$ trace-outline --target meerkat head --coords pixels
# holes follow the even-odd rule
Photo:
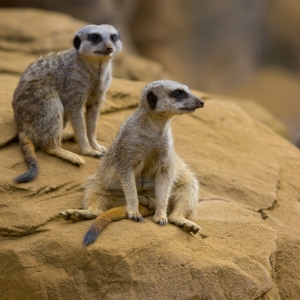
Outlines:
[[[204,101],[198,98],[190,92],[188,87],[182,84],[169,80],[158,80],[150,83],[146,85],[142,92],[140,106],[149,110],[156,113],[162,113],[167,114],[171,116],[180,114],[191,113],[195,111],[195,110],[204,106]]]
[[[122,43],[118,32],[113,26],[107,25],[87,25],[78,30],[73,40],[73,44],[76,50],[82,55],[87,56],[93,58],[97,58],[101,59],[107,57],[107,58],[112,57],[119,53],[122,49]]]

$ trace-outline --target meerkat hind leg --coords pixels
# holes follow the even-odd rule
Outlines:
[[[201,229],[197,224],[181,216],[182,217],[174,215],[171,214],[169,217],[169,219],[170,223],[171,223],[179,227],[180,227],[189,232],[193,232],[195,234],[199,233]]]
[[[172,203],[173,207],[173,208],[169,216],[169,219],[170,223],[174,224],[179,227],[180,227],[189,232],[193,232],[194,234],[199,233],[201,229],[197,224],[192,221],[188,220],[187,218],[191,213],[191,212],[196,210],[197,208],[197,201],[195,204],[193,201],[194,195],[188,191],[183,191],[186,190],[181,188],[177,190],[175,196],[174,194],[170,202]],[[192,202],[186,202],[187,199]]]
[[[83,220],[89,220],[94,219],[102,213],[103,211],[98,209],[97,207],[93,208],[89,207],[88,209],[70,209],[65,211],[59,212],[59,216],[60,215],[67,221],[71,220],[71,221],[75,222]]]
[[[72,220],[73,222],[78,221],[85,220],[94,219],[100,215],[104,212],[107,211],[110,206],[117,206],[120,204],[125,203],[125,199],[120,201],[119,197],[115,198],[112,198],[107,195],[101,195],[98,190],[94,187],[95,182],[91,181],[85,190],[85,197],[83,203],[83,209],[71,209],[58,213],[67,221]],[[109,205],[110,202],[113,205]]]
[[[68,151],[60,147],[54,147],[56,148],[45,149],[45,152],[51,155],[56,156],[65,160],[73,164],[78,165],[84,165],[85,163],[85,161],[78,155],[70,151]]]
[[[89,205],[88,209],[71,209],[64,211],[59,212],[59,216],[60,215],[67,221],[71,220],[71,221],[75,222],[83,220],[87,220],[94,219],[100,215],[104,212],[103,210],[99,209],[98,205]],[[139,202],[140,204],[139,209],[142,216],[148,216],[154,213],[155,209],[155,202],[147,197],[141,196],[139,196]],[[124,211],[126,212],[125,205],[124,207]]]

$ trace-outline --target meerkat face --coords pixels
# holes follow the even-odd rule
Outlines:
[[[112,57],[118,53],[122,50],[122,43],[118,32],[113,26],[107,25],[88,25],[83,27],[77,32],[73,41],[73,44],[76,50],[82,55],[94,58]]]
[[[144,107],[146,106],[150,110],[157,113],[164,113],[174,115],[194,112],[195,110],[204,106],[204,101],[200,99],[195,96],[189,91],[188,87],[182,84],[169,80],[159,80],[161,81],[156,81],[149,84],[145,87],[142,93],[142,97],[141,102]]]

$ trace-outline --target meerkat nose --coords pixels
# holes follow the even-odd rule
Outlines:
[[[198,106],[199,108],[204,107],[204,101],[201,99],[197,99],[198,101]]]
[[[113,50],[113,48],[109,46],[106,46],[106,50],[109,52],[112,52]]]

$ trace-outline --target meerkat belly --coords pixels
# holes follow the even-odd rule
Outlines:
[[[101,184],[105,190],[114,191],[123,191],[123,188],[120,180],[119,179],[118,173],[115,168],[114,166],[109,166],[109,167],[101,169],[101,170],[99,173],[100,180],[97,181],[101,182]]]
[[[145,160],[140,162],[140,163],[135,170],[136,186],[139,194],[140,193],[154,193],[155,177],[159,169],[158,159],[157,155],[151,155]]]

